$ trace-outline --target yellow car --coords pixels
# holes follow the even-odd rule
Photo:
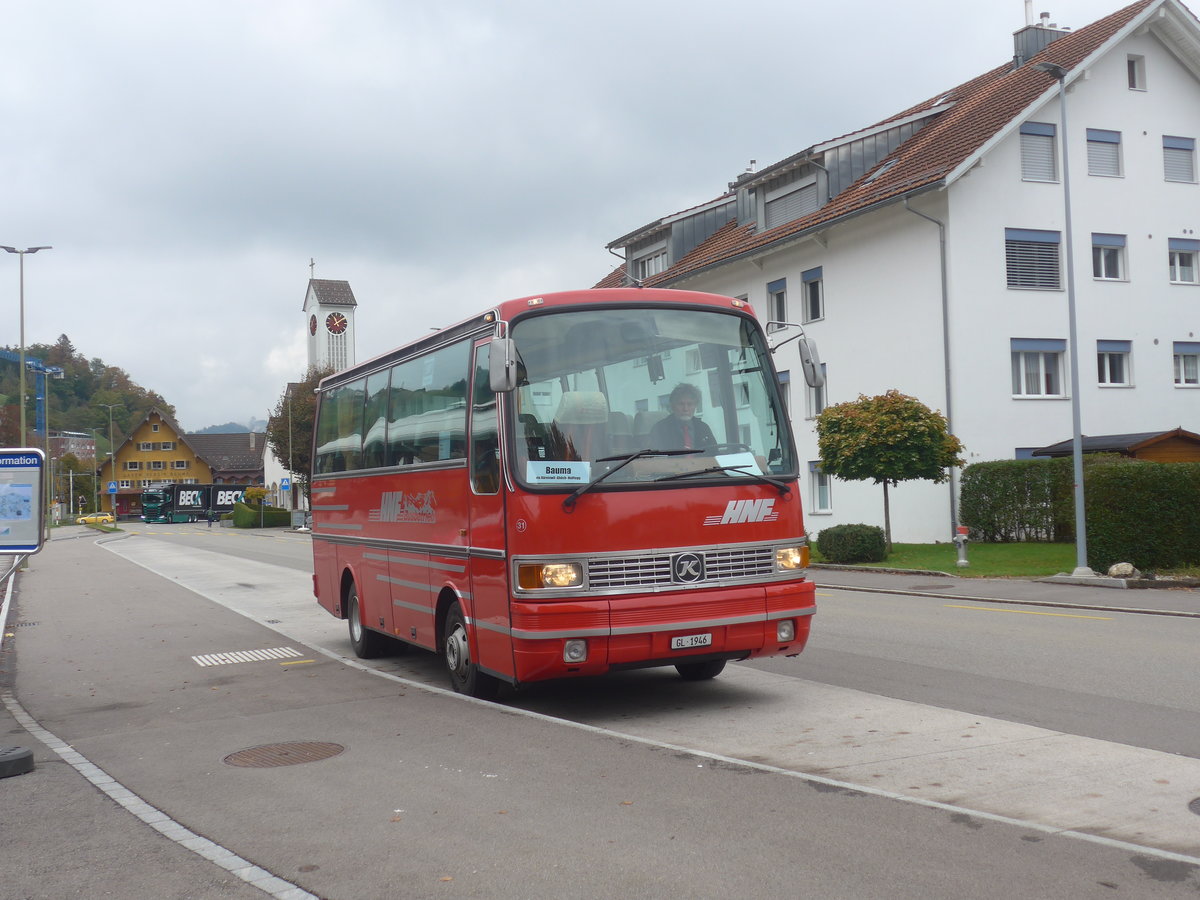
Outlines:
[[[114,516],[110,513],[99,512],[81,516],[76,519],[77,524],[114,524]]]

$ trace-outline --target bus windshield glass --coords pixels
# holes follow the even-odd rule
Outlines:
[[[709,309],[644,306],[547,312],[519,320],[512,328],[522,378],[514,395],[515,475],[527,488],[577,488],[600,478],[606,487],[657,482],[676,487],[722,480],[796,474],[796,462],[777,384],[761,329],[746,315]]]

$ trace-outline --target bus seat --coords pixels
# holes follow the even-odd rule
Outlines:
[[[608,430],[610,445],[610,450],[614,453],[628,453],[633,451],[633,432],[630,418],[627,414],[620,412],[610,412],[608,419]]]
[[[554,417],[554,427],[562,438],[567,458],[592,459],[607,454],[606,437],[604,431],[609,421],[607,400],[601,391],[574,391],[564,393]]]
[[[538,460],[546,458],[546,426],[537,419],[532,413],[521,413],[518,418],[522,433],[526,443],[528,459]]]
[[[648,442],[651,430],[656,423],[667,417],[670,413],[665,410],[643,411],[636,412],[633,429],[635,443],[641,449],[649,446]],[[664,448],[651,448],[655,450]]]

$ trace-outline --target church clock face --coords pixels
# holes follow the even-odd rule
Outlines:
[[[348,320],[344,315],[338,312],[333,312],[326,317],[325,324],[328,331],[332,334],[339,335],[345,332],[348,326]]]
[[[315,315],[311,315],[309,322],[309,330],[311,335],[315,335],[317,330],[317,319]]]

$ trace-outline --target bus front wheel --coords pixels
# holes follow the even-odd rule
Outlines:
[[[675,666],[680,676],[686,681],[699,681],[713,679],[722,672],[726,664],[726,660],[712,660],[703,662],[680,664]]]
[[[448,672],[452,686],[456,692],[481,699],[494,699],[500,686],[497,680],[481,671],[471,657],[466,620],[459,603],[455,602],[448,608],[443,631],[443,660]]]
[[[383,655],[386,650],[387,637],[367,628],[363,623],[356,585],[351,583],[348,589],[346,604],[349,633],[351,644],[356,656],[362,659],[372,659]]]

